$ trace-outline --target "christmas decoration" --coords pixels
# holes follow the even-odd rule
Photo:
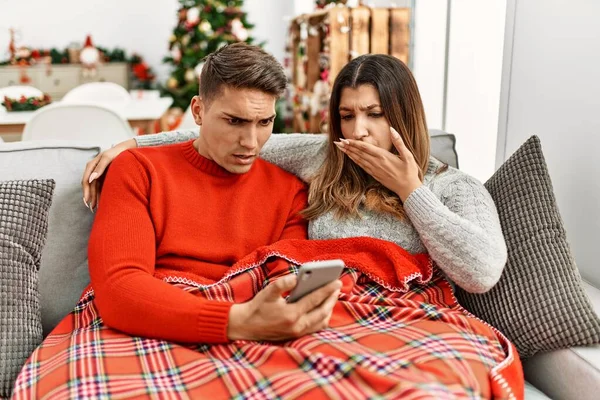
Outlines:
[[[254,44],[254,40],[249,33],[253,26],[246,20],[246,13],[242,10],[243,0],[179,0],[178,21],[169,40],[169,51],[168,56],[164,58],[164,62],[170,64],[173,68],[164,88],[160,88],[163,94],[171,96],[174,100],[173,106],[186,110],[193,96],[198,94],[199,89],[198,76],[198,66],[206,56],[224,45],[240,41]]]
[[[151,68],[147,65],[141,56],[135,53],[129,58],[124,50],[120,48],[109,49],[99,46],[93,46],[91,36],[87,36],[83,50],[80,44],[73,42],[64,51],[55,48],[47,49],[36,49],[23,46],[16,46],[14,29],[10,29],[10,38],[9,48],[10,60],[0,61],[0,65],[14,65],[19,67],[20,74],[19,83],[24,84],[30,83],[31,79],[27,74],[28,66],[41,64],[46,65],[46,76],[52,76],[52,64],[82,63],[84,67],[83,73],[87,75],[101,63],[110,63],[114,62],[131,63],[131,88],[149,90],[155,87],[155,75]]]
[[[347,1],[348,0],[316,0],[315,3],[317,9],[320,9],[325,8],[331,4],[336,5],[336,4],[340,4],[345,5]]]
[[[10,37],[9,44],[9,50],[10,58],[11,60],[15,58],[16,49],[15,48],[15,29],[11,28],[9,30]]]
[[[139,89],[149,90],[153,88],[153,83],[155,79],[155,76],[152,70],[144,61],[142,57],[134,53],[130,60],[131,66],[132,76],[132,80],[131,85],[133,89],[141,90]]]
[[[100,52],[93,44],[91,39],[91,35],[87,35],[83,48],[79,54],[80,61],[83,66],[83,70],[82,72],[84,76],[95,76],[97,70],[97,66],[100,61]]]
[[[154,124],[154,133],[156,133],[175,130],[181,122],[183,118],[183,111],[179,108],[171,108],[158,120]]]
[[[38,97],[28,97],[22,96],[18,99],[5,96],[3,101],[1,104],[5,107],[6,111],[33,111],[51,103],[51,98],[46,93],[42,96]]]

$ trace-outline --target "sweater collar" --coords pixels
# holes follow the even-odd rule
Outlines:
[[[239,177],[244,174],[235,174],[228,171],[222,167],[214,161],[207,158],[203,156],[197,151],[193,145],[194,139],[184,144],[182,149],[184,157],[196,168],[199,170],[214,176],[219,177],[234,178]]]

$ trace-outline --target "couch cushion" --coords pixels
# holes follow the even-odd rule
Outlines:
[[[0,399],[10,396],[14,380],[25,361],[42,340],[42,331],[38,285],[38,274],[43,246],[46,240],[48,225],[48,214],[55,185],[54,180],[0,181],[0,362]]]
[[[597,398],[600,391],[600,345],[586,347],[577,347],[535,355],[524,363],[524,370],[526,379],[542,390],[552,398],[585,399]],[[597,314],[600,314],[600,290],[584,281],[584,286]]]
[[[581,345],[590,345],[600,343],[600,320],[595,313],[586,294],[566,238],[566,234],[556,203],[539,139],[533,136],[508,159],[485,185],[495,202],[508,249],[508,261],[500,280],[494,288],[485,294],[469,294],[457,288],[457,296],[461,304],[476,315],[498,328],[513,341],[523,359],[542,351],[547,351]]]
[[[455,168],[459,169],[458,158],[455,147],[456,141],[455,135],[447,133],[441,130],[433,129],[429,129],[430,139],[431,155],[441,161]]]
[[[542,392],[530,383],[529,382],[525,382],[524,400],[549,400],[550,398],[548,397]]]
[[[51,178],[57,181],[49,216],[48,239],[42,253],[41,267],[39,273],[39,288],[41,299],[42,322],[45,335],[67,314],[71,311],[89,280],[87,265],[87,243],[93,216],[83,203],[80,183],[86,163],[99,152],[99,147],[87,143],[64,141],[33,141],[0,144],[0,180],[31,179],[40,179]]]

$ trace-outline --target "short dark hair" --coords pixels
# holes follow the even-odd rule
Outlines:
[[[200,88],[199,92],[204,101],[209,103],[222,92],[224,86],[237,89],[255,89],[272,95],[277,98],[283,94],[287,83],[287,79],[282,66],[274,57],[259,47],[242,42],[238,42],[223,47],[205,57],[200,79]]]

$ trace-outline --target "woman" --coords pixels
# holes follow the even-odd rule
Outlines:
[[[267,142],[260,156],[309,181],[309,206],[303,212],[309,223],[309,238],[314,241],[283,241],[241,259],[219,285],[202,289],[218,297],[236,285],[263,280],[267,275],[243,276],[274,256],[299,261],[342,257],[350,268],[342,277],[343,289],[330,321],[329,329],[278,345],[248,342],[199,348],[203,361],[222,366],[223,371],[254,370],[238,382],[250,381],[252,390],[266,390],[265,398],[283,393],[291,397],[311,397],[318,386],[329,398],[397,398],[420,395],[430,398],[522,398],[523,378],[516,350],[500,332],[467,314],[457,303],[445,277],[469,292],[486,292],[498,281],[506,260],[506,249],[494,204],[484,187],[473,178],[430,157],[428,133],[421,99],[412,74],[401,61],[386,55],[364,55],[353,60],[343,68],[333,84],[330,109],[330,135],[275,135]],[[112,159],[126,148],[186,141],[196,137],[196,132],[173,132],[134,138],[101,154],[88,164],[83,178],[84,202],[93,211],[97,204],[100,177]],[[240,396],[256,393],[249,389]]]

